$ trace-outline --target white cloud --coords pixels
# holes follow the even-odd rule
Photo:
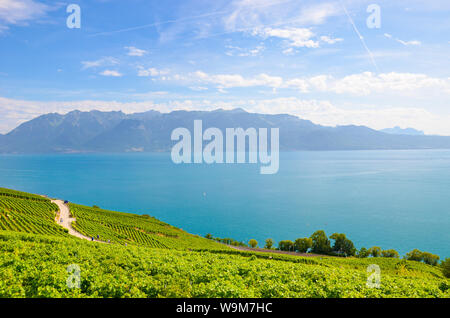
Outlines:
[[[45,4],[37,2],[33,0],[0,0],[0,31],[8,29],[8,25],[26,25],[28,21],[36,19],[41,17],[45,15],[51,8]]]
[[[309,91],[310,87],[310,85],[307,79],[297,78],[293,78],[295,79],[292,79],[285,81],[283,86],[296,89],[303,93],[305,93]]]
[[[204,91],[208,90],[208,88],[203,86],[193,86],[189,87],[191,90],[196,91]]]
[[[238,56],[242,57],[257,56],[261,54],[261,53],[265,48],[266,47],[262,44],[250,49],[243,48],[235,46],[229,45],[226,46],[227,50],[225,54],[229,56]]]
[[[143,77],[155,77],[169,74],[169,71],[167,70],[162,70],[154,68],[148,68],[146,69],[141,66],[140,65],[138,72],[138,76]]]
[[[124,75],[119,72],[115,70],[105,70],[101,72],[100,75],[104,76],[115,77],[120,77]]]
[[[116,65],[119,64],[119,60],[113,57],[104,57],[100,59],[92,61],[83,61],[81,62],[83,71],[85,69],[101,67],[108,66]]]
[[[131,47],[126,47],[124,48],[128,50],[127,55],[131,56],[135,56],[139,57],[143,56],[149,52],[146,51],[141,49],[135,48],[137,47],[129,46]]]
[[[284,39],[289,41],[289,46],[296,47],[318,48],[320,43],[316,40],[312,40],[315,35],[310,29],[306,28],[295,28],[291,27],[283,28],[272,28],[268,27],[263,29],[255,29],[253,32],[254,35],[258,35],[264,38],[273,37]]]
[[[281,52],[286,55],[290,55],[294,54],[295,51],[294,50],[292,47],[285,49]]]
[[[158,98],[166,96],[169,94],[167,91],[149,91],[151,92],[141,93],[135,93],[131,95],[135,98],[144,99]]]
[[[337,3],[319,3],[317,4],[311,5],[303,8],[299,17],[298,18],[299,22],[304,24],[308,24],[319,25],[325,23],[330,17],[337,16],[342,14],[342,10]]]
[[[310,28],[297,28],[293,27],[275,28],[268,27],[260,29],[257,28],[252,31],[252,35],[259,36],[265,39],[272,37],[283,39],[287,41],[287,45],[291,47],[298,48],[302,47],[311,48],[316,48],[320,47],[320,43],[333,44],[343,41],[343,38],[333,38],[329,36],[322,36],[318,37]],[[283,51],[284,54],[292,54],[294,50],[289,50],[289,48]]]
[[[231,3],[231,7],[233,7],[233,12],[224,18],[225,28],[230,31],[235,31],[239,29],[251,27],[262,23],[262,20],[266,18],[267,14],[267,9],[273,9],[277,7],[277,1],[267,0],[256,1],[254,0],[235,0]]]
[[[415,40],[407,41],[399,40],[401,39],[396,39],[397,41],[398,42],[406,46],[413,45],[417,46],[422,44],[420,43],[422,42]]]
[[[322,92],[330,92],[340,94],[346,94],[359,96],[380,93],[387,94],[391,93],[422,94],[426,90],[435,90],[444,94],[450,94],[450,78],[436,78],[430,77],[424,74],[402,73],[393,72],[389,73],[375,74],[371,72],[362,72],[364,73],[353,74],[339,78],[328,75],[320,75],[311,77],[291,79],[284,82],[283,87],[297,88],[303,93],[315,91]]]
[[[366,72],[348,75],[340,78],[336,78],[330,75],[319,75],[307,77],[286,79],[282,77],[269,75],[264,73],[250,77],[245,77],[239,74],[209,74],[202,71],[198,71],[185,75],[176,75],[167,77],[167,80],[174,80],[189,83],[198,83],[214,85],[218,88],[261,87],[268,87],[274,89],[282,88],[298,90],[303,93],[314,92],[324,92],[360,96],[381,93],[387,94],[387,93],[424,94],[424,91],[433,90],[441,94],[450,94],[450,78],[437,78],[431,77],[425,74],[403,73],[396,73],[396,72],[377,74],[370,72]]]
[[[384,32],[384,36],[389,39],[393,39],[399,43],[403,44],[405,46],[409,46],[413,45],[414,46],[418,46],[422,44],[420,41],[416,40],[405,41],[397,38],[394,38],[391,34],[385,33]]]
[[[322,36],[321,35],[320,40],[328,44],[333,44],[343,41],[343,39],[341,38],[332,38],[328,36]]]
[[[317,25],[325,23],[331,17],[341,15],[342,11],[338,4],[332,2],[318,3],[301,1],[283,0],[234,0],[231,4],[232,12],[223,19],[227,31],[240,31],[256,27],[282,25],[288,23],[293,23],[298,26],[313,25]]]
[[[367,95],[372,93],[399,92],[417,92],[417,90],[428,89],[436,89],[446,94],[450,94],[450,78],[434,78],[424,74],[404,73],[397,73],[395,72],[379,74],[377,75],[370,72],[364,72],[364,73],[349,75],[337,80],[331,78],[327,83],[326,89],[335,92],[339,94],[348,93],[355,95]]]
[[[250,78],[245,78],[241,75],[237,74],[226,74],[210,75],[201,71],[197,71],[188,75],[187,77],[179,76],[178,78],[182,80],[193,80],[209,84],[215,84],[219,88],[248,87],[261,86],[265,86],[274,88],[281,87],[283,80],[281,77],[275,76],[270,76],[266,74],[260,74],[254,77]]]

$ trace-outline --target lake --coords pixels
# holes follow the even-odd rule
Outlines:
[[[261,175],[257,164],[174,165],[168,153],[114,154],[16,155],[0,155],[0,186],[34,193],[45,194],[85,205],[97,205],[106,209],[147,214],[195,234],[204,235],[209,232],[218,237],[229,237],[246,242],[253,237],[263,246],[265,238],[272,238],[277,242],[281,240],[309,236],[316,230],[323,229],[329,235],[335,232],[344,233],[354,242],[357,248],[377,245],[384,249],[394,248],[402,254],[416,248],[438,254],[441,258],[450,256],[450,150],[409,150],[405,151],[345,151],[281,153],[279,173],[272,175]]]

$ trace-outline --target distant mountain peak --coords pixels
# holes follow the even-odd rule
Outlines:
[[[242,108],[238,107],[240,108],[235,108],[231,110],[230,111],[230,112],[237,113],[247,113],[247,111]]]
[[[423,131],[420,131],[413,128],[404,128],[404,129],[398,126],[393,127],[395,128],[388,128],[380,130],[382,132],[390,134],[405,135],[417,135],[415,136],[421,135],[425,135]]]
[[[219,109],[216,109],[210,112],[218,112],[235,113],[247,113],[247,111],[242,108],[237,108],[231,109],[227,110],[229,109],[217,108]]]

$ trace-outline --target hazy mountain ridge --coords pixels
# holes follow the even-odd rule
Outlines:
[[[153,110],[141,113],[127,114],[120,112],[109,112],[93,111],[87,112],[73,111],[63,115],[54,113],[43,115],[22,124],[7,134],[0,136],[0,153],[47,153],[92,152],[169,151],[173,145],[170,136],[173,129],[184,126],[193,132],[193,121],[199,119],[203,121],[203,128],[216,127],[223,131],[227,128],[280,128],[280,151],[301,150],[342,150],[387,149],[419,149],[450,148],[450,137],[384,133],[364,126],[344,126],[330,127],[318,125],[291,115],[283,114],[274,115],[249,113],[241,109],[227,110],[218,109],[213,111],[175,111],[168,113],[162,113]]]
[[[420,131],[413,128],[404,128],[404,129],[398,126],[396,126],[392,128],[388,128],[380,130],[382,132],[391,134],[395,134],[414,135],[425,135],[423,131]]]

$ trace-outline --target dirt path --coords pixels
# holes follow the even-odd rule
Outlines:
[[[67,229],[68,229],[70,235],[75,236],[79,238],[91,241],[93,240],[89,237],[84,235],[76,231],[72,226],[72,221],[73,223],[76,219],[71,216],[69,208],[62,200],[51,200],[51,202],[57,204],[59,209],[59,213],[57,215],[57,219],[54,220],[61,226]],[[105,242],[94,240],[98,242],[105,243]]]

